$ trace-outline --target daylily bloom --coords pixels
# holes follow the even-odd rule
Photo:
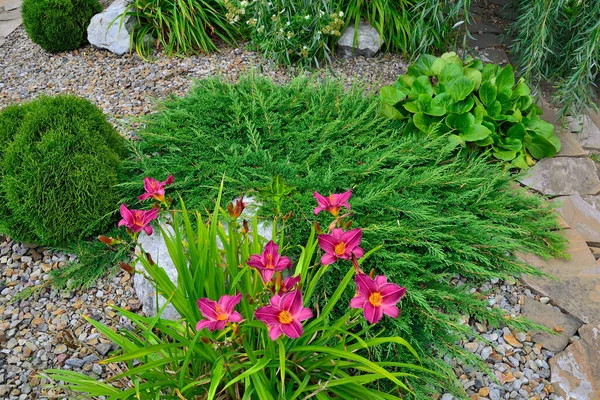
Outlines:
[[[146,192],[138,197],[139,201],[143,201],[149,198],[153,198],[162,203],[165,199],[165,186],[173,184],[174,180],[173,175],[169,175],[166,181],[160,182],[153,178],[149,177],[144,177],[144,188]]]
[[[122,217],[117,226],[125,226],[134,233],[144,230],[147,235],[151,235],[153,231],[152,227],[149,225],[151,221],[157,218],[159,209],[157,207],[150,210],[130,210],[123,204],[120,205],[120,213]]]
[[[285,293],[289,292],[299,283],[301,278],[299,274],[298,276],[292,277],[291,277],[284,279],[277,293],[278,295],[282,295]]]
[[[272,279],[275,271],[281,271],[291,267],[292,264],[290,259],[285,256],[281,256],[278,251],[279,246],[271,240],[266,245],[262,254],[258,255],[256,254],[251,256],[247,262],[248,265],[258,269],[265,284]]]
[[[368,275],[362,274],[356,274],[355,279],[357,289],[357,293],[350,303],[350,308],[363,308],[365,319],[372,324],[377,323],[382,317],[385,314],[393,318],[397,318],[400,313],[396,305],[406,292],[406,288],[393,283],[388,283],[386,276],[377,276],[372,280]]]
[[[259,308],[255,312],[255,317],[259,320],[266,324],[269,329],[269,335],[271,340],[275,340],[283,334],[291,338],[299,338],[303,332],[303,328],[301,322],[313,316],[312,310],[303,307],[302,294],[298,289],[284,294],[283,296],[275,295],[270,299],[270,305]]]
[[[346,192],[339,194],[332,194],[327,197],[320,195],[316,190],[313,194],[319,205],[314,209],[314,214],[317,215],[320,211],[325,210],[329,211],[336,218],[339,214],[340,208],[344,207],[348,210],[350,210],[350,205],[348,201],[352,194],[350,189]]]
[[[328,265],[333,263],[338,259],[351,259],[353,254],[356,258],[361,258],[364,254],[363,248],[358,247],[362,238],[362,230],[359,228],[354,229],[344,232],[340,227],[332,230],[332,234],[323,234],[318,236],[318,243],[320,247],[325,253],[320,260],[323,265]]]
[[[224,295],[216,302],[207,298],[198,299],[197,304],[203,316],[208,319],[199,321],[196,326],[196,330],[201,330],[207,327],[212,332],[216,330],[222,330],[228,322],[241,322],[243,318],[237,311],[233,311],[233,309],[240,301],[242,296],[241,292],[235,296]]]
[[[241,199],[236,199],[235,202],[235,206],[232,202],[227,205],[227,209],[229,214],[232,218],[237,219],[241,214],[245,208],[247,204],[243,202],[243,197],[242,195]]]

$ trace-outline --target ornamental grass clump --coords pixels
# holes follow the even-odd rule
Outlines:
[[[21,105],[9,107],[0,113],[0,137],[4,144],[0,153],[0,231],[16,240],[24,241],[44,246],[67,247],[81,239],[104,231],[112,222],[118,197],[115,187],[118,183],[118,174],[121,159],[125,153],[125,143],[98,108],[87,100],[69,95],[61,95],[53,97],[42,97]]]
[[[87,43],[87,29],[92,17],[104,9],[98,0],[23,0],[22,7],[22,13],[23,23],[26,33],[33,42],[39,45],[45,50],[52,53],[77,49]]]
[[[333,249],[328,236],[315,224],[305,246],[287,244],[284,239],[285,215],[280,215],[273,222],[273,237],[270,241],[258,235],[258,217],[240,221],[245,205],[241,200],[228,211],[220,207],[220,194],[214,212],[204,218],[198,213],[188,213],[182,201],[180,210],[173,209],[170,199],[157,202],[144,212],[153,214],[136,225],[131,223],[130,212],[122,208],[122,222],[134,243],[144,229],[156,220],[178,274],[177,282],[172,282],[164,270],[137,243],[135,273],[143,274],[168,301],[154,317],[144,317],[118,307],[113,308],[132,323],[132,330],[115,331],[88,317],[90,323],[121,347],[121,351],[101,363],[124,363],[125,371],[103,382],[75,372],[59,370],[45,371],[51,378],[65,382],[72,390],[89,395],[123,399],[155,398],[218,399],[258,399],[262,400],[316,398],[396,399],[411,391],[405,377],[433,373],[422,367],[400,360],[379,365],[368,356],[370,350],[383,345],[395,344],[404,348],[417,360],[417,352],[400,336],[386,336],[376,324],[383,318],[397,318],[400,313],[398,306],[407,289],[388,282],[385,276],[366,274],[362,269],[375,249],[365,253],[359,249],[361,228],[352,229],[350,237],[340,234]],[[334,261],[343,272],[343,278],[322,308],[310,308],[317,285],[330,270]],[[351,213],[332,217],[327,231],[331,233],[350,225]],[[170,302],[182,318],[176,321],[161,319],[160,314]],[[125,239],[102,237],[102,241],[113,247],[126,243]],[[297,247],[301,252],[295,263],[282,253]],[[319,255],[322,251],[335,253],[339,258],[325,263]],[[344,292],[357,293],[350,302],[342,305],[340,300]],[[334,318],[332,311],[335,306],[345,308],[343,315]],[[111,385],[123,378],[129,383],[124,388]],[[376,384],[382,381],[388,382],[384,390]],[[357,289],[347,288],[353,279]],[[368,331],[378,332],[369,338]],[[171,234],[164,224],[172,226]]]

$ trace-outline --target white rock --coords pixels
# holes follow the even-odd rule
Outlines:
[[[344,31],[337,44],[337,50],[342,57],[352,57],[357,56],[372,57],[380,50],[383,40],[375,28],[365,22],[360,22],[358,27],[357,42],[355,47],[355,40],[354,42],[355,32],[355,28],[354,24],[350,24]]]
[[[97,47],[107,49],[115,54],[122,55],[130,51],[131,32],[135,22],[132,16],[126,16],[123,24],[121,24],[121,16],[126,12],[131,0],[116,0],[104,11],[93,16],[87,30],[88,34],[88,41],[93,45]]]

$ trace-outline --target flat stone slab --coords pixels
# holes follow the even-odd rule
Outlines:
[[[519,182],[545,195],[552,196],[567,196],[575,194],[586,195],[594,195],[600,193],[600,182],[594,162],[588,158],[562,157],[542,159],[535,164]]]
[[[523,315],[534,323],[545,326],[550,329],[561,330],[561,332],[556,335],[544,332],[535,333],[532,337],[533,341],[540,344],[545,348],[555,353],[562,351],[569,343],[569,338],[575,334],[581,325],[581,322],[575,318],[558,310],[549,304],[545,304],[524,295],[522,309]]]
[[[20,9],[22,2],[22,0],[0,0],[0,7],[4,7],[5,11],[10,11],[18,9]]]
[[[471,21],[471,23],[469,26],[469,30],[472,34],[476,34],[489,33],[498,34],[503,33],[501,29],[489,22],[485,20],[480,16],[474,16]]]
[[[576,230],[587,243],[596,246],[600,246],[600,212],[586,201],[580,195],[574,195],[566,197],[558,197],[555,202],[557,204],[556,209],[570,227]]]
[[[484,33],[482,34],[472,34],[472,38],[468,38],[468,46],[472,48],[477,47],[480,49],[499,47],[502,46],[502,43],[497,35],[490,33]]]
[[[589,204],[595,208],[600,211],[600,196],[598,195],[586,195],[581,197]]]
[[[1,21],[0,24],[0,39],[4,39],[10,35],[15,29],[21,25],[22,21],[23,20],[19,17],[18,19],[14,19],[9,21]]]
[[[597,323],[586,325],[580,328],[579,333],[581,339],[576,341],[570,345],[561,353],[555,356],[550,360],[549,364],[551,368],[551,381],[559,398],[564,399],[571,399],[600,400],[600,324],[596,322]]]
[[[571,132],[577,133],[577,136],[583,148],[590,150],[600,151],[600,129],[589,116],[585,115],[579,118],[567,117],[567,123]]]
[[[504,50],[500,48],[487,48],[479,50],[479,57],[483,63],[493,63],[502,65],[507,64],[509,60],[508,56]]]
[[[561,143],[561,150],[556,155],[556,157],[584,157],[590,153],[582,147],[577,137],[574,133],[568,132],[566,131],[556,130],[558,136]]]
[[[571,259],[554,259],[544,260],[532,254],[519,255],[523,261],[539,269],[554,278],[522,276],[524,283],[534,290],[552,299],[553,303],[576,318],[585,323],[592,321],[600,321],[600,269],[592,253],[583,239],[574,229],[567,229],[562,233],[569,241],[567,252]]]

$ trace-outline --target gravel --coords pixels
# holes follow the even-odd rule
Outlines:
[[[485,399],[496,400],[505,399],[558,400],[550,381],[550,368],[547,361],[555,354],[532,341],[532,332],[511,331],[507,326],[496,330],[478,322],[472,322],[470,325],[474,331],[474,337],[461,345],[468,351],[479,355],[493,373],[493,377],[485,374],[467,365],[458,365],[457,360],[446,357],[445,361],[452,366],[463,387],[472,400]],[[491,307],[501,307],[513,318],[521,315],[521,304],[524,296],[537,298],[533,293],[519,282],[512,279],[503,282],[496,279],[477,288],[475,292],[485,294]],[[444,393],[441,398],[445,400],[455,399],[450,393]],[[455,283],[459,285],[465,283],[458,277]],[[475,334],[479,334],[483,340],[478,340]],[[469,317],[465,316],[464,321],[468,321]]]

